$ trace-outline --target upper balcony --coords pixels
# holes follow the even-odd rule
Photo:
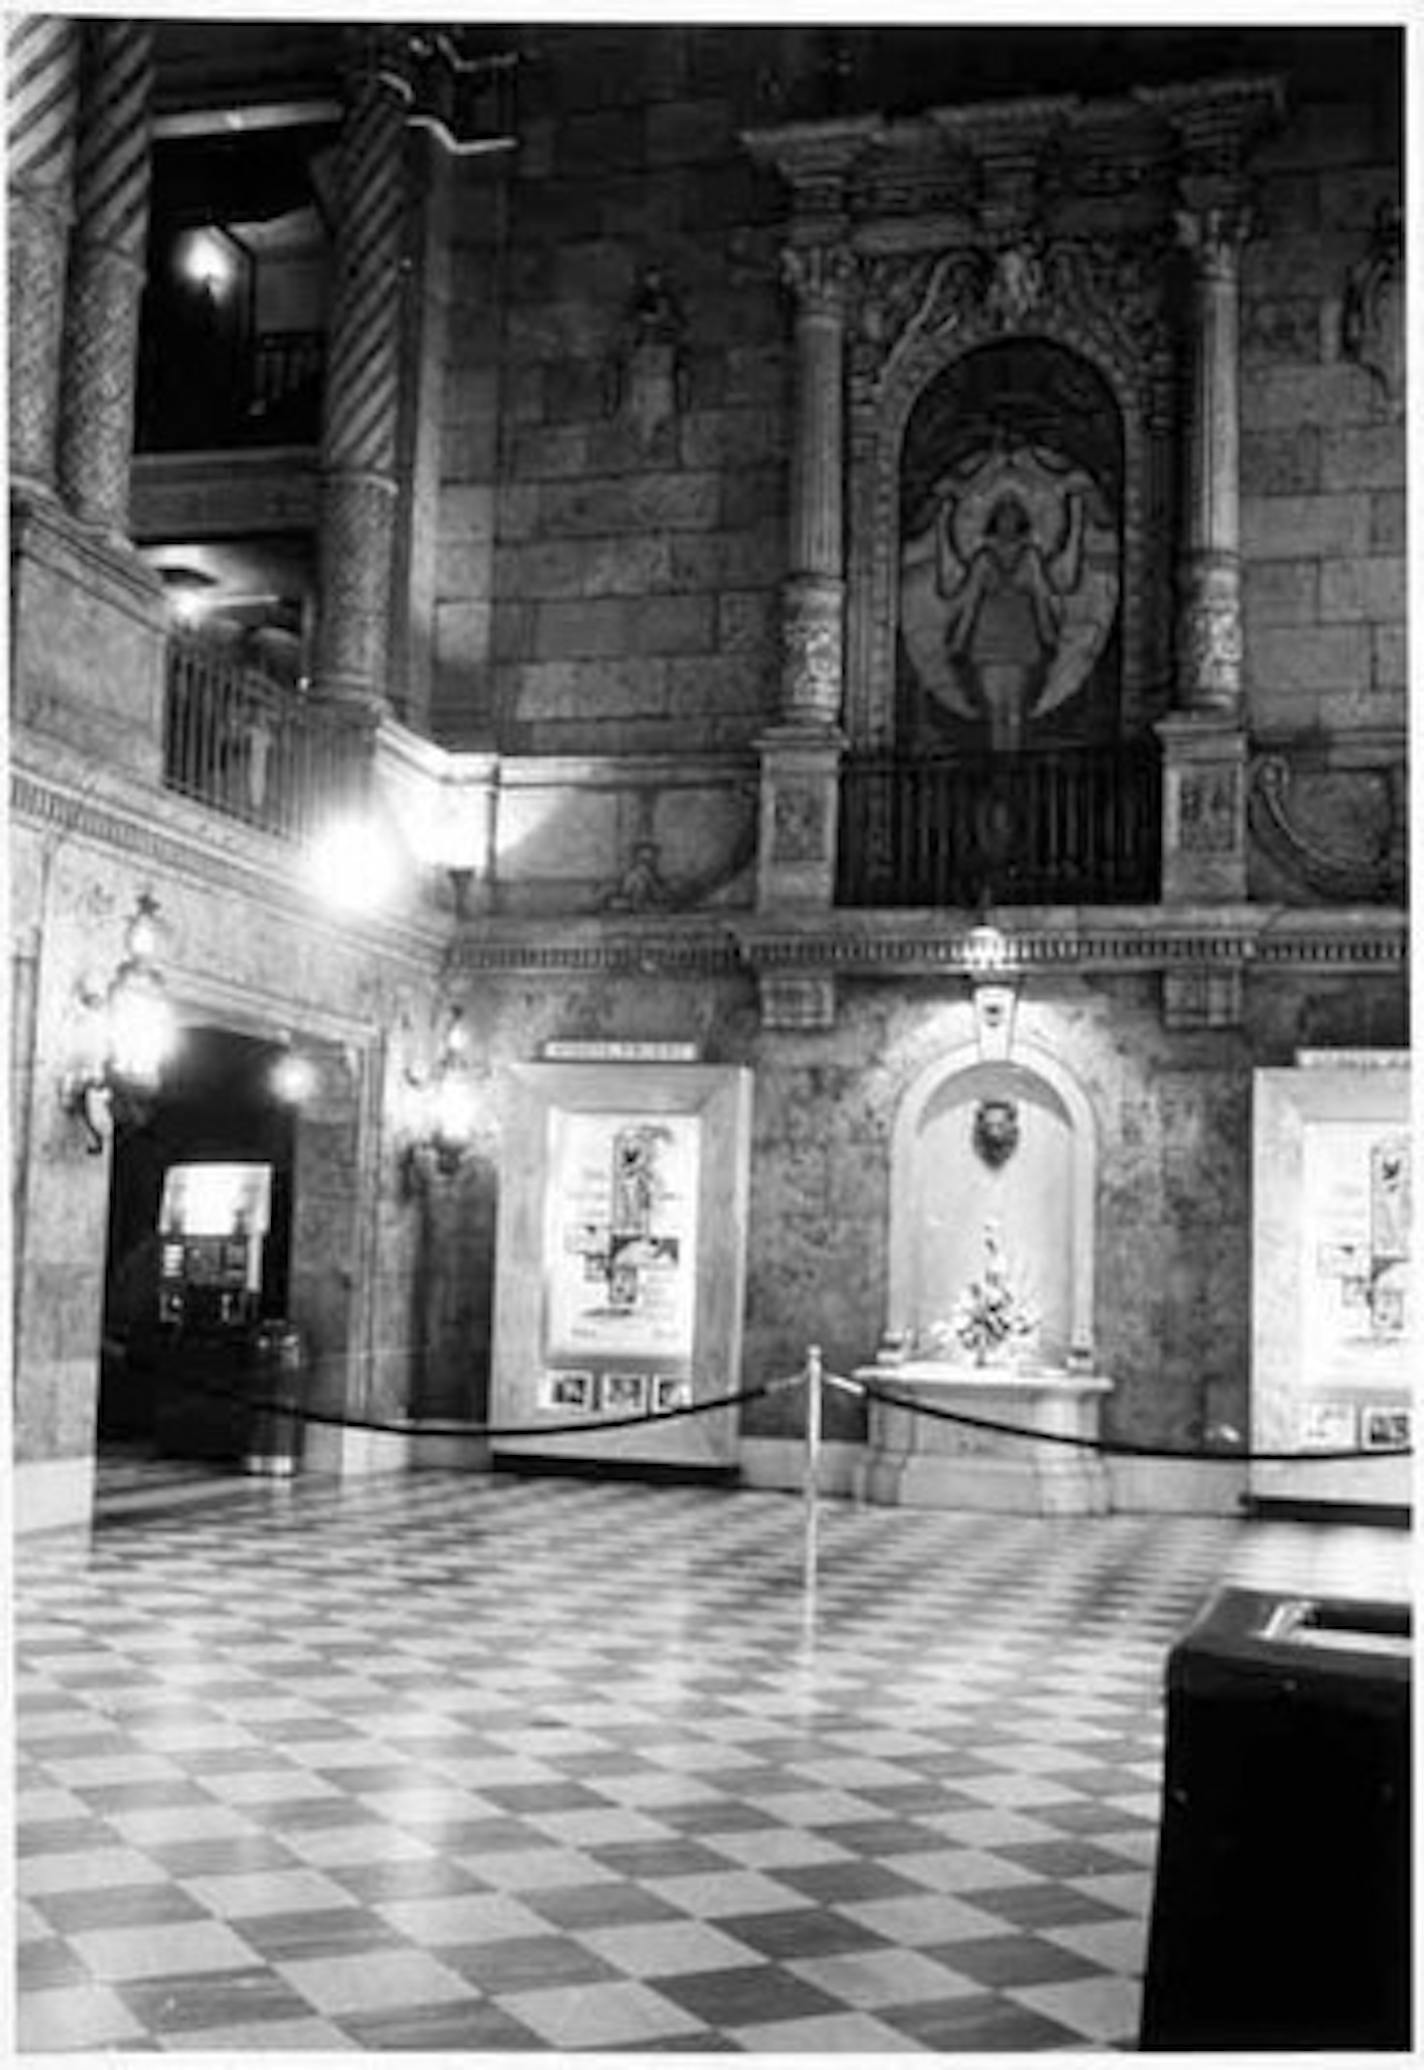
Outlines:
[[[142,316],[136,407],[136,452],[143,455],[314,445],[319,438],[330,266],[329,240],[321,204],[330,127],[317,125],[270,132],[161,140],[155,147],[147,279]]]

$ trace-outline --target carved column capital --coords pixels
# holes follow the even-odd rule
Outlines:
[[[831,242],[793,243],[784,248],[781,255],[782,278],[795,296],[798,316],[844,324],[850,292],[855,276],[855,257],[843,244]]]
[[[1240,200],[1211,199],[1179,208],[1174,215],[1179,242],[1191,256],[1196,273],[1214,280],[1227,279],[1235,281],[1238,276],[1241,250],[1254,229],[1254,215],[1249,205]]]

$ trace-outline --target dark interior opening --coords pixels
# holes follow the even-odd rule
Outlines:
[[[294,1114],[271,1088],[272,1065],[285,1053],[282,1045],[217,1028],[187,1028],[179,1054],[168,1069],[160,1095],[145,1115],[117,1123],[113,1142],[97,1436],[101,1442],[151,1440],[155,1435],[157,1362],[163,1341],[159,1313],[159,1219],[165,1175],[176,1164],[250,1160],[272,1166],[271,1222],[263,1247],[259,1317],[281,1317],[286,1310],[291,1245]]]

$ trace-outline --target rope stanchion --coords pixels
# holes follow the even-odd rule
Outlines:
[[[1306,1452],[1247,1448],[1229,1451],[1191,1447],[1160,1446],[1072,1433],[1043,1431],[907,1398],[878,1383],[858,1382],[864,1397],[929,1418],[1030,1441],[1088,1449],[1106,1456],[1156,1458],[1221,1464],[1225,1462],[1248,1463],[1264,1462],[1302,1464],[1347,1460],[1371,1460],[1412,1456],[1412,1445],[1377,1448],[1313,1449]]]
[[[588,1434],[672,1422],[766,1399],[795,1387],[807,1386],[806,1459],[803,1481],[810,1539],[818,1503],[825,1387],[831,1387],[920,1416],[1031,1443],[1085,1449],[1107,1457],[1130,1457],[1219,1464],[1363,1462],[1413,1457],[1412,1444],[1368,1448],[1313,1448],[1306,1451],[1169,1446],[1031,1428],[912,1398],[879,1383],[826,1372],[820,1346],[810,1346],[805,1367],[793,1374],[663,1409],[526,1424],[495,1425],[464,1419],[379,1418],[292,1404],[289,1399],[248,1393],[243,1389],[190,1380],[183,1391],[213,1399],[238,1401],[252,1411],[273,1411],[303,1423],[407,1437],[471,1439],[489,1441]]]
[[[280,1409],[290,1417],[317,1426],[369,1431],[393,1436],[479,1439],[488,1440],[598,1433],[611,1430],[666,1423],[764,1399],[790,1385],[799,1385],[803,1377],[800,1373],[786,1380],[763,1383],[668,1408],[616,1416],[589,1416],[574,1420],[522,1425],[490,1425],[462,1419],[379,1418],[299,1406],[235,1388],[192,1381],[181,1391],[211,1399],[235,1401],[252,1410]]]
[[[822,1390],[822,1354],[819,1346],[808,1346],[805,1372],[806,1390],[803,1498],[804,1503],[803,1588],[808,1607],[815,1589],[818,1541],[820,1457],[823,1409]]]

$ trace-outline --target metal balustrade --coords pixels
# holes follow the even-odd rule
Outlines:
[[[1161,771],[1155,742],[1113,746],[913,760],[890,757],[852,758],[842,768],[837,902],[844,906],[954,906],[1153,902],[1160,896]]]
[[[185,333],[157,323],[144,340],[137,404],[136,448],[141,452],[218,451],[250,446],[315,444],[319,439],[327,339],[320,329],[261,333],[252,338],[218,337],[204,347]]]
[[[310,703],[301,692],[240,664],[194,635],[173,634],[169,641],[165,722],[164,780],[168,788],[291,842],[306,838],[325,816],[350,796],[364,762],[364,742],[336,715]]]

